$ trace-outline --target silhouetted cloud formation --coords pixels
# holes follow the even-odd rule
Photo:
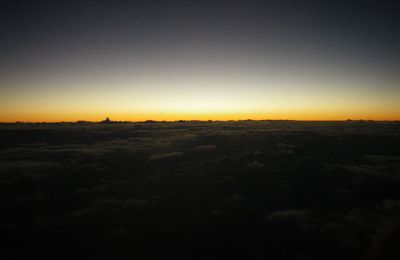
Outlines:
[[[241,255],[246,258],[272,257],[276,259],[296,258],[300,255],[312,259],[355,259],[380,250],[370,249],[374,241],[386,241],[385,235],[399,213],[400,183],[398,178],[400,126],[397,122],[352,122],[234,121],[230,122],[200,122],[84,124],[13,124],[0,126],[0,189],[1,201],[0,231],[5,241],[0,254],[4,259],[37,256],[45,257],[64,251],[62,258],[91,256],[117,258],[160,258],[181,255],[189,258],[208,255],[223,256]]]

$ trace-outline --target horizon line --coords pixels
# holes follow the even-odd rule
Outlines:
[[[155,120],[151,119],[143,120],[106,120],[108,119],[98,121],[88,120],[63,121],[18,121],[20,120],[14,121],[0,121],[0,124],[46,124],[69,123],[101,123],[105,124],[122,123],[166,123],[189,122],[232,122],[255,121],[286,121],[309,122],[360,122],[364,121],[373,122],[399,122],[400,119],[390,120],[361,119],[300,119],[254,119],[248,118],[250,119],[239,119],[219,120],[205,119],[207,120],[189,119],[165,120]]]

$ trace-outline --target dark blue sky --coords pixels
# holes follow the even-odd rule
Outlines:
[[[292,52],[321,53],[346,56],[350,59],[365,58],[375,62],[396,62],[399,51],[399,5],[396,1],[238,1],[50,1],[1,1],[1,43],[2,53],[12,61],[27,58],[31,55],[44,56],[55,53],[68,55],[91,51],[95,54],[108,54],[112,55],[139,52],[165,52],[181,48],[194,49],[202,47],[206,49],[235,48],[239,51],[268,52],[284,56]]]
[[[285,77],[295,71],[311,79],[315,74],[322,75],[318,82],[329,78],[336,82],[307,90],[344,90],[346,84],[363,85],[365,81],[375,82],[382,89],[397,92],[400,46],[398,14],[400,10],[399,1],[237,1],[87,1],[1,1],[0,12],[0,75],[2,79],[0,91],[8,96],[8,103],[18,106],[13,100],[21,96],[23,91],[40,93],[46,89],[61,92],[87,81],[82,80],[80,73],[95,78],[99,75],[111,75],[108,79],[116,76],[123,71],[132,75],[145,69],[146,73],[171,70],[172,77],[179,78],[185,73],[192,75],[184,81],[188,89],[199,87],[201,80],[192,86],[188,85],[189,78],[210,81],[215,71],[231,71],[228,76],[243,73],[242,82],[247,77],[253,77],[253,67],[261,81],[262,67],[269,75],[278,70]],[[282,85],[271,86],[275,81],[265,79],[267,87],[260,92],[285,89]],[[89,92],[97,90],[94,82],[81,87]],[[147,82],[141,85],[154,86],[151,91],[165,91]],[[139,82],[132,83],[130,89],[140,90]],[[342,78],[347,83],[337,87]],[[119,89],[123,92],[129,88],[125,86]],[[190,72],[182,72],[194,65]],[[359,87],[349,92],[361,91]],[[214,72],[206,71],[214,66]],[[366,92],[374,87],[366,86]],[[305,79],[303,86],[309,83]]]

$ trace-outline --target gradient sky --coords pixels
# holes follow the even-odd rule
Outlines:
[[[87,1],[1,1],[0,8],[0,121],[53,121],[100,120],[108,116],[115,120],[242,119],[285,119],[318,120],[355,119],[400,120],[400,89],[399,82],[400,45],[399,4],[395,1],[216,1]]]

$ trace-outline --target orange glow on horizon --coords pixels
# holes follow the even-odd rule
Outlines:
[[[0,122],[10,123],[15,122],[68,122],[85,121],[98,122],[103,120],[107,117],[114,121],[128,121],[137,122],[149,120],[162,121],[195,120],[205,121],[210,120],[220,121],[239,120],[245,120],[249,119],[254,120],[288,120],[311,121],[340,121],[349,119],[354,120],[396,121],[400,120],[400,116],[391,113],[381,114],[360,114],[350,113],[346,114],[322,113],[296,113],[293,112],[289,113],[225,113],[203,114],[199,113],[191,114],[155,113],[148,113],[136,114],[124,113],[94,114],[76,113],[78,114],[49,114],[23,115],[19,114],[11,115],[4,115],[0,116]]]
[[[98,74],[81,77],[76,75],[69,78],[32,79],[24,78],[19,82],[10,83],[8,87],[0,91],[0,122],[74,122],[79,120],[92,121],[100,121],[108,117],[115,121],[143,121],[150,120],[165,121],[188,120],[243,120],[247,119],[260,120],[266,119],[279,120],[357,120],[400,121],[400,92],[397,81],[357,75],[329,76],[315,69],[308,73],[298,71],[265,69],[262,73],[253,72],[246,67],[230,71],[224,67],[220,75],[214,71],[192,71],[188,69],[167,71],[154,69],[141,74]],[[385,86],[383,92],[381,86]]]

